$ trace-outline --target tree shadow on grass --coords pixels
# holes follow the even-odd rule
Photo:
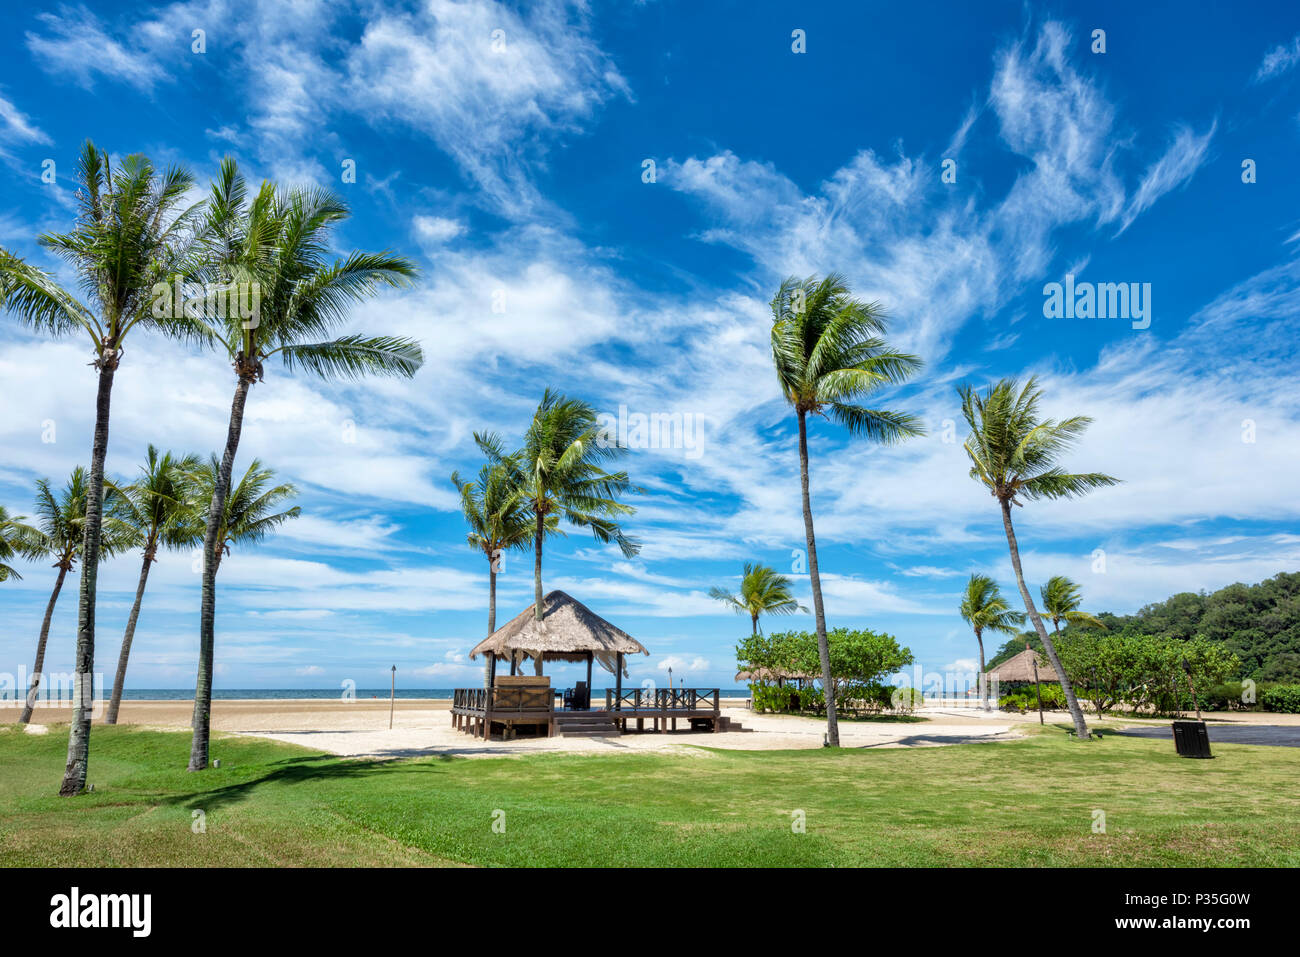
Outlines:
[[[288,758],[263,765],[267,772],[251,779],[209,789],[196,789],[187,793],[172,795],[161,800],[162,805],[202,807],[205,811],[238,803],[248,798],[253,791],[265,785],[295,785],[327,781],[360,779],[375,773],[390,775],[421,775],[442,773],[441,765],[453,760],[450,756],[433,755],[417,761],[371,760],[344,759],[324,755]],[[220,774],[224,769],[213,769],[199,773],[203,775]],[[239,771],[237,765],[229,770]]]

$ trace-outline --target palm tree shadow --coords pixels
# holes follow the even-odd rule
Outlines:
[[[200,807],[206,811],[238,803],[246,799],[255,790],[263,785],[317,783],[328,780],[345,780],[358,779],[382,769],[389,775],[398,775],[438,773],[442,770],[434,765],[454,760],[449,756],[431,755],[418,761],[378,760],[348,760],[326,755],[288,758],[266,765],[268,772],[251,779],[208,790],[196,790],[163,798],[163,805]]]

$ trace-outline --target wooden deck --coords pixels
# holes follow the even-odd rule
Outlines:
[[[698,730],[721,731],[727,722],[720,714],[720,689],[666,689],[621,691],[607,690],[604,708],[569,710],[555,707],[559,690],[532,686],[497,686],[492,688],[455,689],[451,714],[453,727],[486,739],[499,727],[505,736],[512,736],[517,726],[530,726],[549,736],[557,734],[619,734],[633,731],[661,733],[678,730],[679,720]]]

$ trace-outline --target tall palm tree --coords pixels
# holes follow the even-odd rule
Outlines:
[[[512,481],[520,486],[533,520],[535,597],[534,612],[536,621],[543,621],[542,559],[544,537],[553,531],[558,533],[561,520],[576,527],[590,529],[596,541],[616,544],[626,558],[639,553],[640,543],[624,533],[617,519],[634,513],[635,508],[618,500],[621,495],[639,492],[624,471],[606,472],[602,464],[617,460],[627,452],[627,447],[611,440],[598,423],[597,413],[589,404],[547,389],[526,431],[522,450],[506,457],[496,436],[475,436],[490,460],[518,470]],[[534,658],[535,674],[542,674],[542,658]]]
[[[15,568],[7,563],[18,557],[29,557],[42,553],[41,544],[41,532],[36,528],[28,524],[26,516],[18,515],[10,515],[4,507],[0,505],[0,583],[10,579],[21,580],[21,576]]]
[[[886,319],[878,303],[866,303],[853,299],[844,278],[832,273],[823,279],[790,277],[782,283],[771,303],[773,318],[771,345],[777,376],[785,399],[794,408],[797,418],[802,502],[815,620],[827,710],[827,744],[838,747],[839,737],[810,495],[807,420],[810,415],[828,417],[845,426],[851,434],[888,445],[923,433],[919,420],[910,414],[864,407],[856,403],[882,388],[903,382],[922,366],[919,357],[894,351],[885,341]]]
[[[962,598],[960,612],[962,619],[973,628],[979,649],[981,695],[985,711],[990,709],[987,681],[984,677],[986,666],[982,636],[984,632],[1007,634],[1015,634],[1018,626],[1023,624],[1026,618],[1025,614],[1012,610],[1001,594],[997,584],[991,577],[972,573]]]
[[[25,704],[19,720],[24,724],[30,722],[37,699],[44,666],[44,658],[53,615],[66,577],[84,553],[89,485],[85,468],[76,466],[64,488],[55,493],[47,479],[36,480],[37,494],[34,511],[38,521],[33,533],[24,537],[24,553],[33,558],[51,558],[58,572],[47,606],[39,635],[34,665]],[[129,545],[131,532],[109,519],[105,524],[100,551],[100,560]]]
[[[734,594],[716,586],[710,589],[709,596],[731,607],[738,613],[750,614],[754,636],[760,634],[759,617],[763,612],[774,615],[786,615],[801,611],[807,613],[808,609],[797,602],[792,595],[790,578],[777,573],[772,567],[745,563],[739,594]]]
[[[1023,505],[1024,501],[1077,497],[1091,490],[1116,484],[1120,480],[1102,473],[1068,473],[1059,464],[1060,459],[1082,435],[1092,420],[1081,415],[1061,420],[1041,419],[1038,410],[1041,393],[1033,376],[1023,386],[1014,379],[1002,379],[980,394],[968,386],[959,387],[963,414],[971,430],[963,446],[972,463],[969,475],[984,485],[999,504],[1012,563],[1026,611],[1061,684],[1079,739],[1087,739],[1088,730],[1073,690],[1025,582],[1010,507]]]
[[[1102,621],[1092,615],[1080,610],[1082,602],[1081,589],[1078,584],[1063,576],[1053,576],[1039,591],[1047,617],[1053,622],[1054,633],[1059,634],[1061,621],[1071,624],[1105,630],[1106,626]]]
[[[135,532],[142,551],[142,564],[134,600],[128,619],[120,651],[115,679],[105,722],[111,726],[117,722],[131,647],[150,570],[160,548],[182,549],[194,547],[203,539],[202,518],[194,503],[187,499],[187,475],[199,467],[201,459],[193,454],[177,458],[170,452],[162,453],[150,443],[138,480],[129,485],[109,484],[114,493],[110,510],[115,517]]]
[[[98,379],[93,438],[87,485],[87,505],[74,670],[82,689],[75,695],[67,762],[59,795],[70,796],[83,792],[88,766],[91,706],[89,684],[94,662],[96,588],[103,519],[103,470],[108,441],[111,393],[128,334],[138,326],[182,337],[195,334],[188,317],[154,309],[154,285],[192,276],[196,207],[181,207],[194,178],[184,168],[170,167],[159,174],[147,157],[133,153],[112,170],[107,154],[86,141],[78,164],[77,220],[72,232],[42,234],[37,242],[66,263],[78,275],[86,303],[56,281],[52,275],[0,248],[0,306],[30,327],[54,335],[83,335],[89,342]]]
[[[382,288],[406,285],[416,271],[410,260],[392,254],[355,252],[335,261],[326,256],[331,230],[350,215],[343,201],[325,189],[278,190],[266,182],[249,202],[246,184],[233,159],[225,158],[212,187],[205,226],[210,277],[219,283],[246,284],[257,292],[257,315],[250,320],[234,314],[208,328],[210,339],[228,354],[236,379],[226,442],[208,506],[204,540],[199,653],[189,771],[207,768],[215,620],[215,575],[220,553],[219,532],[240,439],[249,387],[263,379],[265,362],[277,355],[287,370],[299,368],[317,377],[353,379],[372,374],[412,377],[424,360],[416,341],[392,336],[332,335],[347,319],[350,307],[377,294]]]
[[[463,482],[458,472],[453,472],[450,479],[460,495],[462,511],[469,527],[467,542],[471,548],[483,553],[489,565],[489,590],[488,635],[495,633],[496,609],[496,583],[501,558],[506,550],[525,549],[533,542],[534,522],[522,488],[514,479],[518,469],[505,462],[489,463],[482,467],[475,482]],[[492,657],[485,657],[485,687],[490,686]],[[483,439],[499,449],[500,436],[490,435]]]

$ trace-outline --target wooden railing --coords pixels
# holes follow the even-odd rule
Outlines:
[[[617,694],[611,688],[606,691],[606,711],[656,711],[660,712],[705,711],[719,712],[720,708],[720,689],[677,688],[673,689],[634,689]]]
[[[493,712],[550,712],[554,707],[554,691],[548,687],[536,686],[493,687],[490,710],[488,690],[483,688],[471,688],[453,689],[453,712],[469,714],[484,714],[489,710]]]

